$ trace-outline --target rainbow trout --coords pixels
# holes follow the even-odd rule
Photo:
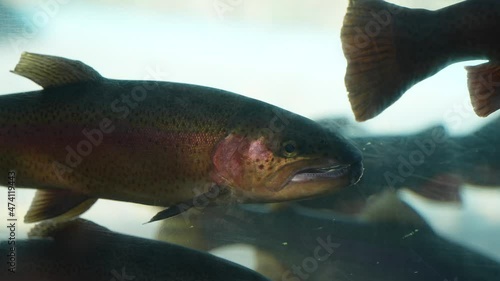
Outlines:
[[[452,63],[469,60],[486,59],[490,62],[466,68],[468,73],[468,86],[473,107],[478,116],[487,116],[500,108],[500,26],[500,0],[469,0],[434,11],[406,8],[379,0],[350,0],[341,33],[342,44],[347,63],[345,81],[354,115],[358,121],[364,121],[375,117],[401,97],[403,93],[417,83],[433,75]]]
[[[5,250],[7,254],[2,254],[1,262],[8,268],[0,270],[0,280],[23,281],[146,281],[270,281],[249,269],[210,254],[160,241],[135,237],[111,231],[90,221],[80,219],[60,222],[46,221],[33,226],[28,235],[31,239],[17,239],[15,245],[10,245],[8,241],[0,240],[0,247]]]
[[[311,120],[263,102],[217,89],[187,84],[151,81],[131,81],[105,79],[90,67],[80,62],[58,57],[28,53],[24,53],[13,72],[30,79],[44,88],[40,91],[13,94],[0,96],[0,168],[6,176],[0,178],[0,185],[8,186],[7,173],[14,170],[17,187],[38,188],[32,204],[25,218],[25,222],[34,222],[52,218],[67,219],[83,213],[99,198],[132,202],[149,205],[171,207],[155,216],[153,221],[177,214],[197,204],[204,206],[231,203],[275,202],[307,198],[342,189],[356,183],[362,175],[362,158],[359,150],[340,135],[327,131]]]

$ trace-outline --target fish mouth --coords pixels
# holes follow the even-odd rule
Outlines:
[[[363,166],[361,161],[350,164],[338,164],[338,163],[323,167],[309,168],[304,169],[297,172],[292,176],[289,182],[296,183],[302,183],[311,181],[326,180],[333,180],[341,178],[347,176],[350,178],[350,185],[357,183],[360,179],[363,173]]]
[[[361,160],[349,163],[343,163],[330,159],[307,161],[311,164],[304,165],[305,161],[293,163],[294,167],[288,166],[282,167],[283,170],[273,173],[271,178],[265,180],[263,188],[259,189],[260,192],[254,192],[248,195],[244,194],[246,202],[273,202],[286,201],[310,198],[340,190],[353,185],[359,181],[363,172],[363,165]],[[287,178],[283,179],[283,174],[288,174]],[[320,160],[323,164],[317,164]],[[311,165],[312,161],[316,163]]]
[[[345,175],[349,172],[350,165],[333,165],[328,167],[316,168],[310,168],[301,170],[294,174],[290,180],[292,182],[304,182],[316,180],[321,179],[331,180],[332,179],[336,179]]]

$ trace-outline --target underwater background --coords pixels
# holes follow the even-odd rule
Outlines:
[[[455,64],[410,89],[405,96],[375,119],[357,124],[354,120],[344,84],[346,62],[341,48],[340,31],[348,0],[315,0],[311,1],[257,0],[120,1],[59,1],[1,0],[0,5],[0,95],[41,89],[29,80],[10,73],[23,51],[55,55],[79,60],[91,66],[108,78],[135,80],[162,80],[209,86],[230,91],[261,100],[315,120],[330,118],[342,118],[343,128],[349,137],[392,135],[401,136],[415,134],[433,126],[443,125],[451,137],[463,137],[500,118],[498,111],[486,118],[476,117],[470,105],[464,66],[481,63],[476,61]],[[433,202],[408,191],[400,191],[400,197],[415,209],[439,235],[500,262],[500,189],[466,185],[461,191],[463,198],[462,205]],[[142,224],[158,211],[153,207],[100,199],[83,217],[117,232],[148,238],[156,238],[160,223]],[[256,254],[252,247],[239,244],[232,248],[215,249],[214,253],[251,268],[255,268]],[[392,3],[415,8],[438,9],[460,1],[400,0]],[[17,218],[24,216],[34,195],[34,190],[17,189]],[[19,224],[17,239],[25,238],[32,224]],[[6,206],[7,190],[0,188],[0,206]],[[7,222],[7,211],[3,207],[0,211],[0,221]],[[7,237],[8,231],[0,227],[0,239]]]

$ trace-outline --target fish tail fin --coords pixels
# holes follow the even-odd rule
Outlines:
[[[81,214],[89,209],[97,200],[96,198],[91,198],[85,195],[80,194],[65,190],[53,189],[48,190],[38,190],[36,193],[30,208],[24,218],[24,223],[31,223],[49,219],[53,219],[55,221],[63,221],[71,219]]]
[[[460,192],[463,182],[462,178],[458,175],[454,174],[438,174],[431,178],[424,184],[417,188],[413,190],[418,195],[430,200],[442,202],[451,203],[461,204],[462,200]]]
[[[412,9],[399,6],[380,0],[350,0],[341,31],[341,38],[343,50],[347,63],[345,82],[353,112],[357,121],[364,121],[375,117],[401,97],[403,93],[416,83],[436,73],[444,62],[439,60],[439,56],[435,52],[435,48],[428,48],[424,45],[437,41],[428,39],[434,37],[433,30],[425,27],[432,26],[432,21],[436,21],[434,12],[420,9]]]
[[[500,108],[500,63],[496,62],[490,62],[474,66],[470,66],[466,67],[468,80],[468,87],[472,105],[476,114],[481,117],[485,117],[496,111]]]

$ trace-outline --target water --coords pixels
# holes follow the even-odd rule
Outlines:
[[[469,103],[464,66],[480,63],[470,62],[453,65],[409,90],[404,97],[378,117],[366,123],[354,124],[343,80],[346,66],[340,43],[340,29],[347,1],[249,1],[226,1],[222,0],[153,2],[147,4],[137,1],[118,2],[114,1],[55,1],[8,1],[3,3],[0,33],[0,94],[37,90],[38,86],[26,79],[10,73],[23,51],[54,55],[77,59],[91,66],[106,77],[121,79],[141,79],[164,80],[203,85],[227,90],[268,102],[291,111],[316,120],[329,117],[342,117],[351,122],[350,128],[358,128],[370,136],[390,135],[397,136],[414,133],[437,124],[443,124],[453,138],[463,136],[498,118],[498,113],[482,120],[475,116]],[[440,236],[466,248],[500,262],[500,244],[497,238],[500,231],[500,193],[497,189],[463,186],[464,205],[433,203],[408,191],[402,191],[399,196],[414,208]],[[159,223],[141,225],[159,210],[141,205],[100,199],[83,217],[117,232],[153,239],[157,238]],[[204,234],[224,247],[213,252],[254,269],[262,254],[240,241],[234,250],[223,250],[227,245],[221,237]],[[398,5],[436,9],[458,1],[419,1],[401,0],[394,3]],[[17,214],[20,219],[27,210],[34,194],[33,190],[17,190]],[[17,232],[17,239],[26,238],[26,233],[33,226],[20,223]],[[231,241],[250,239],[228,231],[224,237]],[[318,275],[337,265],[319,264]],[[0,212],[0,220],[7,221],[7,210]],[[8,233],[5,228],[0,228],[0,237],[7,237]],[[1,205],[5,206],[7,190],[4,196],[0,196]],[[267,240],[265,234],[254,239]],[[291,248],[295,245],[285,245],[282,250]],[[349,263],[339,259],[338,264]],[[189,228],[200,226],[185,224]],[[306,252],[304,258],[311,254]]]

